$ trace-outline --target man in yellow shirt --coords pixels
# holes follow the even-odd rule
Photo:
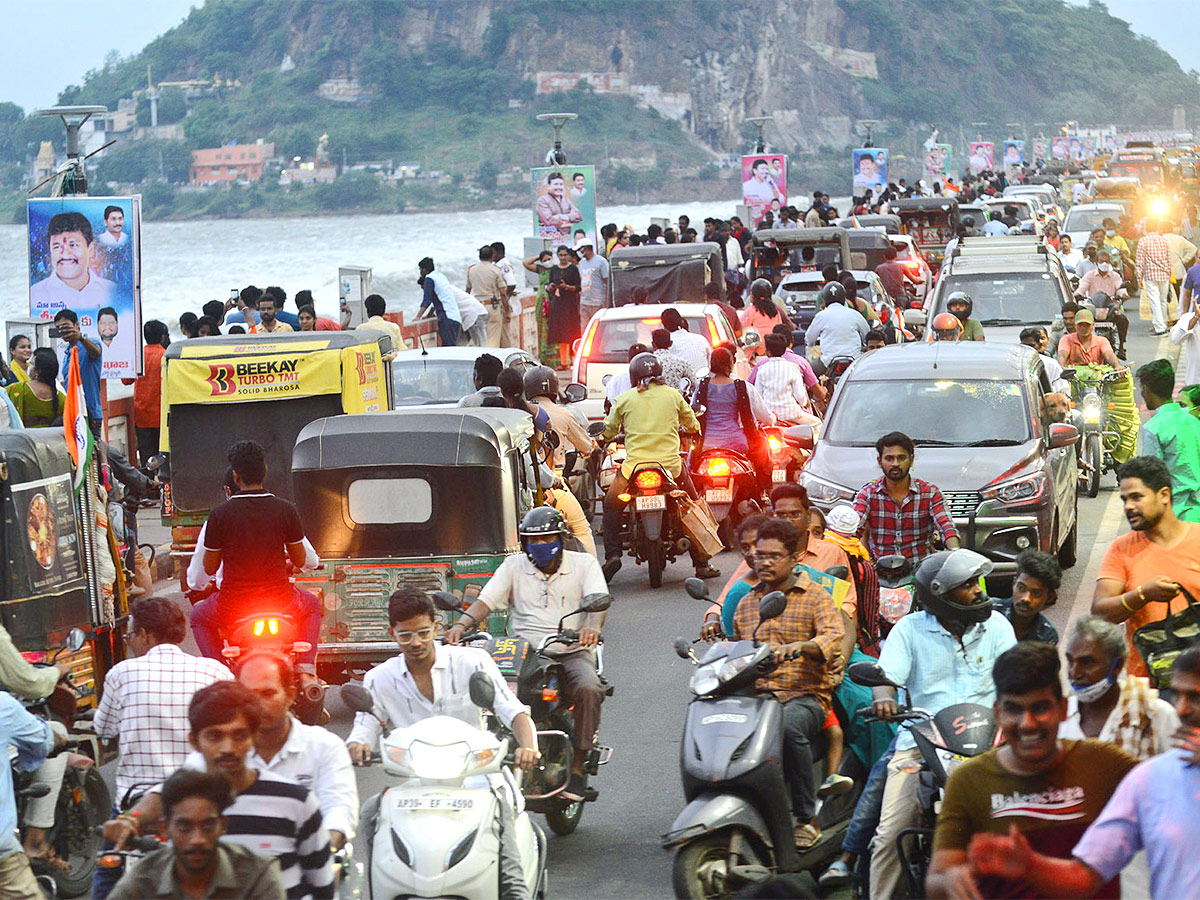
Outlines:
[[[604,574],[608,582],[621,566],[620,518],[624,503],[617,497],[626,491],[634,466],[639,463],[656,462],[694,499],[698,495],[680,455],[680,428],[689,433],[700,434],[701,427],[696,415],[677,389],[665,385],[661,361],[650,352],[635,356],[629,367],[632,388],[618,396],[605,421],[604,440],[611,440],[617,433],[624,432],[626,459],[606,494],[603,513],[603,535],[605,551]],[[720,574],[693,545],[690,552],[698,577],[711,578]]]

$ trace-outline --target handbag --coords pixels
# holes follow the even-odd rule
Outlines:
[[[1200,645],[1200,606],[1185,587],[1180,590],[1187,601],[1187,607],[1158,621],[1148,623],[1136,629],[1133,635],[1133,645],[1144,661],[1153,683],[1159,690],[1170,689],[1170,669],[1175,658],[1188,648]]]

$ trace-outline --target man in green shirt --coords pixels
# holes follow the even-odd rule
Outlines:
[[[1176,376],[1171,363],[1165,359],[1157,359],[1140,367],[1136,373],[1147,408],[1154,413],[1142,426],[1140,437],[1141,455],[1158,457],[1164,461],[1171,475],[1173,506],[1177,518],[1184,522],[1200,523],[1200,422],[1171,399]]]
[[[971,317],[973,302],[967,293],[960,291],[955,291],[948,297],[946,305],[947,311],[954,315],[964,325],[959,341],[985,341],[984,331],[980,322]]]
[[[635,464],[655,461],[694,499],[697,493],[680,455],[680,428],[689,433],[700,434],[701,427],[696,415],[678,390],[665,385],[661,361],[652,353],[640,353],[632,360],[629,368],[632,387],[618,396],[605,421],[604,441],[624,431],[626,458],[605,496],[603,514],[603,535],[605,550],[604,575],[608,582],[621,566],[620,518],[624,504],[618,496],[626,492]],[[698,577],[711,578],[720,574],[694,546],[690,552]]]

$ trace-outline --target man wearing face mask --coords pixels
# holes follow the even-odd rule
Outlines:
[[[1012,626],[993,606],[993,601],[983,593],[978,580],[993,570],[989,559],[969,549],[937,552],[923,560],[916,574],[916,598],[921,608],[900,619],[890,633],[878,661],[889,680],[906,688],[910,704],[936,713],[949,706],[960,703],[992,704],[997,696],[991,674],[994,661],[1017,642]],[[917,826],[917,766],[921,754],[910,731],[902,729],[897,738],[896,752],[888,768],[871,869],[870,897],[887,899],[897,895],[902,871],[895,841],[903,830]],[[889,721],[897,712],[895,688],[877,687],[873,689],[875,714]]]
[[[1107,250],[1097,256],[1097,268],[1080,277],[1079,285],[1073,295],[1077,298],[1090,297],[1097,292],[1103,292],[1112,297],[1117,297],[1122,290],[1122,278],[1118,267],[1114,267],[1112,257],[1116,255],[1119,263],[1119,252],[1114,250]]]
[[[518,530],[524,553],[507,557],[460,620],[447,632],[446,643],[459,644],[469,622],[482,622],[492,610],[512,608],[512,632],[538,648],[545,637],[556,635],[561,618],[576,610],[585,596],[609,593],[599,562],[591,554],[563,549],[568,530],[563,514],[551,507],[539,506],[527,512]],[[599,643],[605,612],[577,616],[566,623],[579,631],[579,642],[568,647],[556,643],[556,661],[563,667],[562,690],[574,704],[576,724],[574,736],[575,746],[572,773],[562,797],[575,802],[583,800],[587,785],[584,766],[588,752],[592,750],[599,725],[604,689],[599,677],[593,648]]]

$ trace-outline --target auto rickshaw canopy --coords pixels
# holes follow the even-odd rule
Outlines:
[[[652,245],[614,248],[610,257],[612,306],[622,306],[631,302],[633,289],[640,286],[647,289],[647,303],[705,302],[704,287],[710,282],[719,284],[724,298],[724,260],[719,246],[711,241],[690,244]]]

